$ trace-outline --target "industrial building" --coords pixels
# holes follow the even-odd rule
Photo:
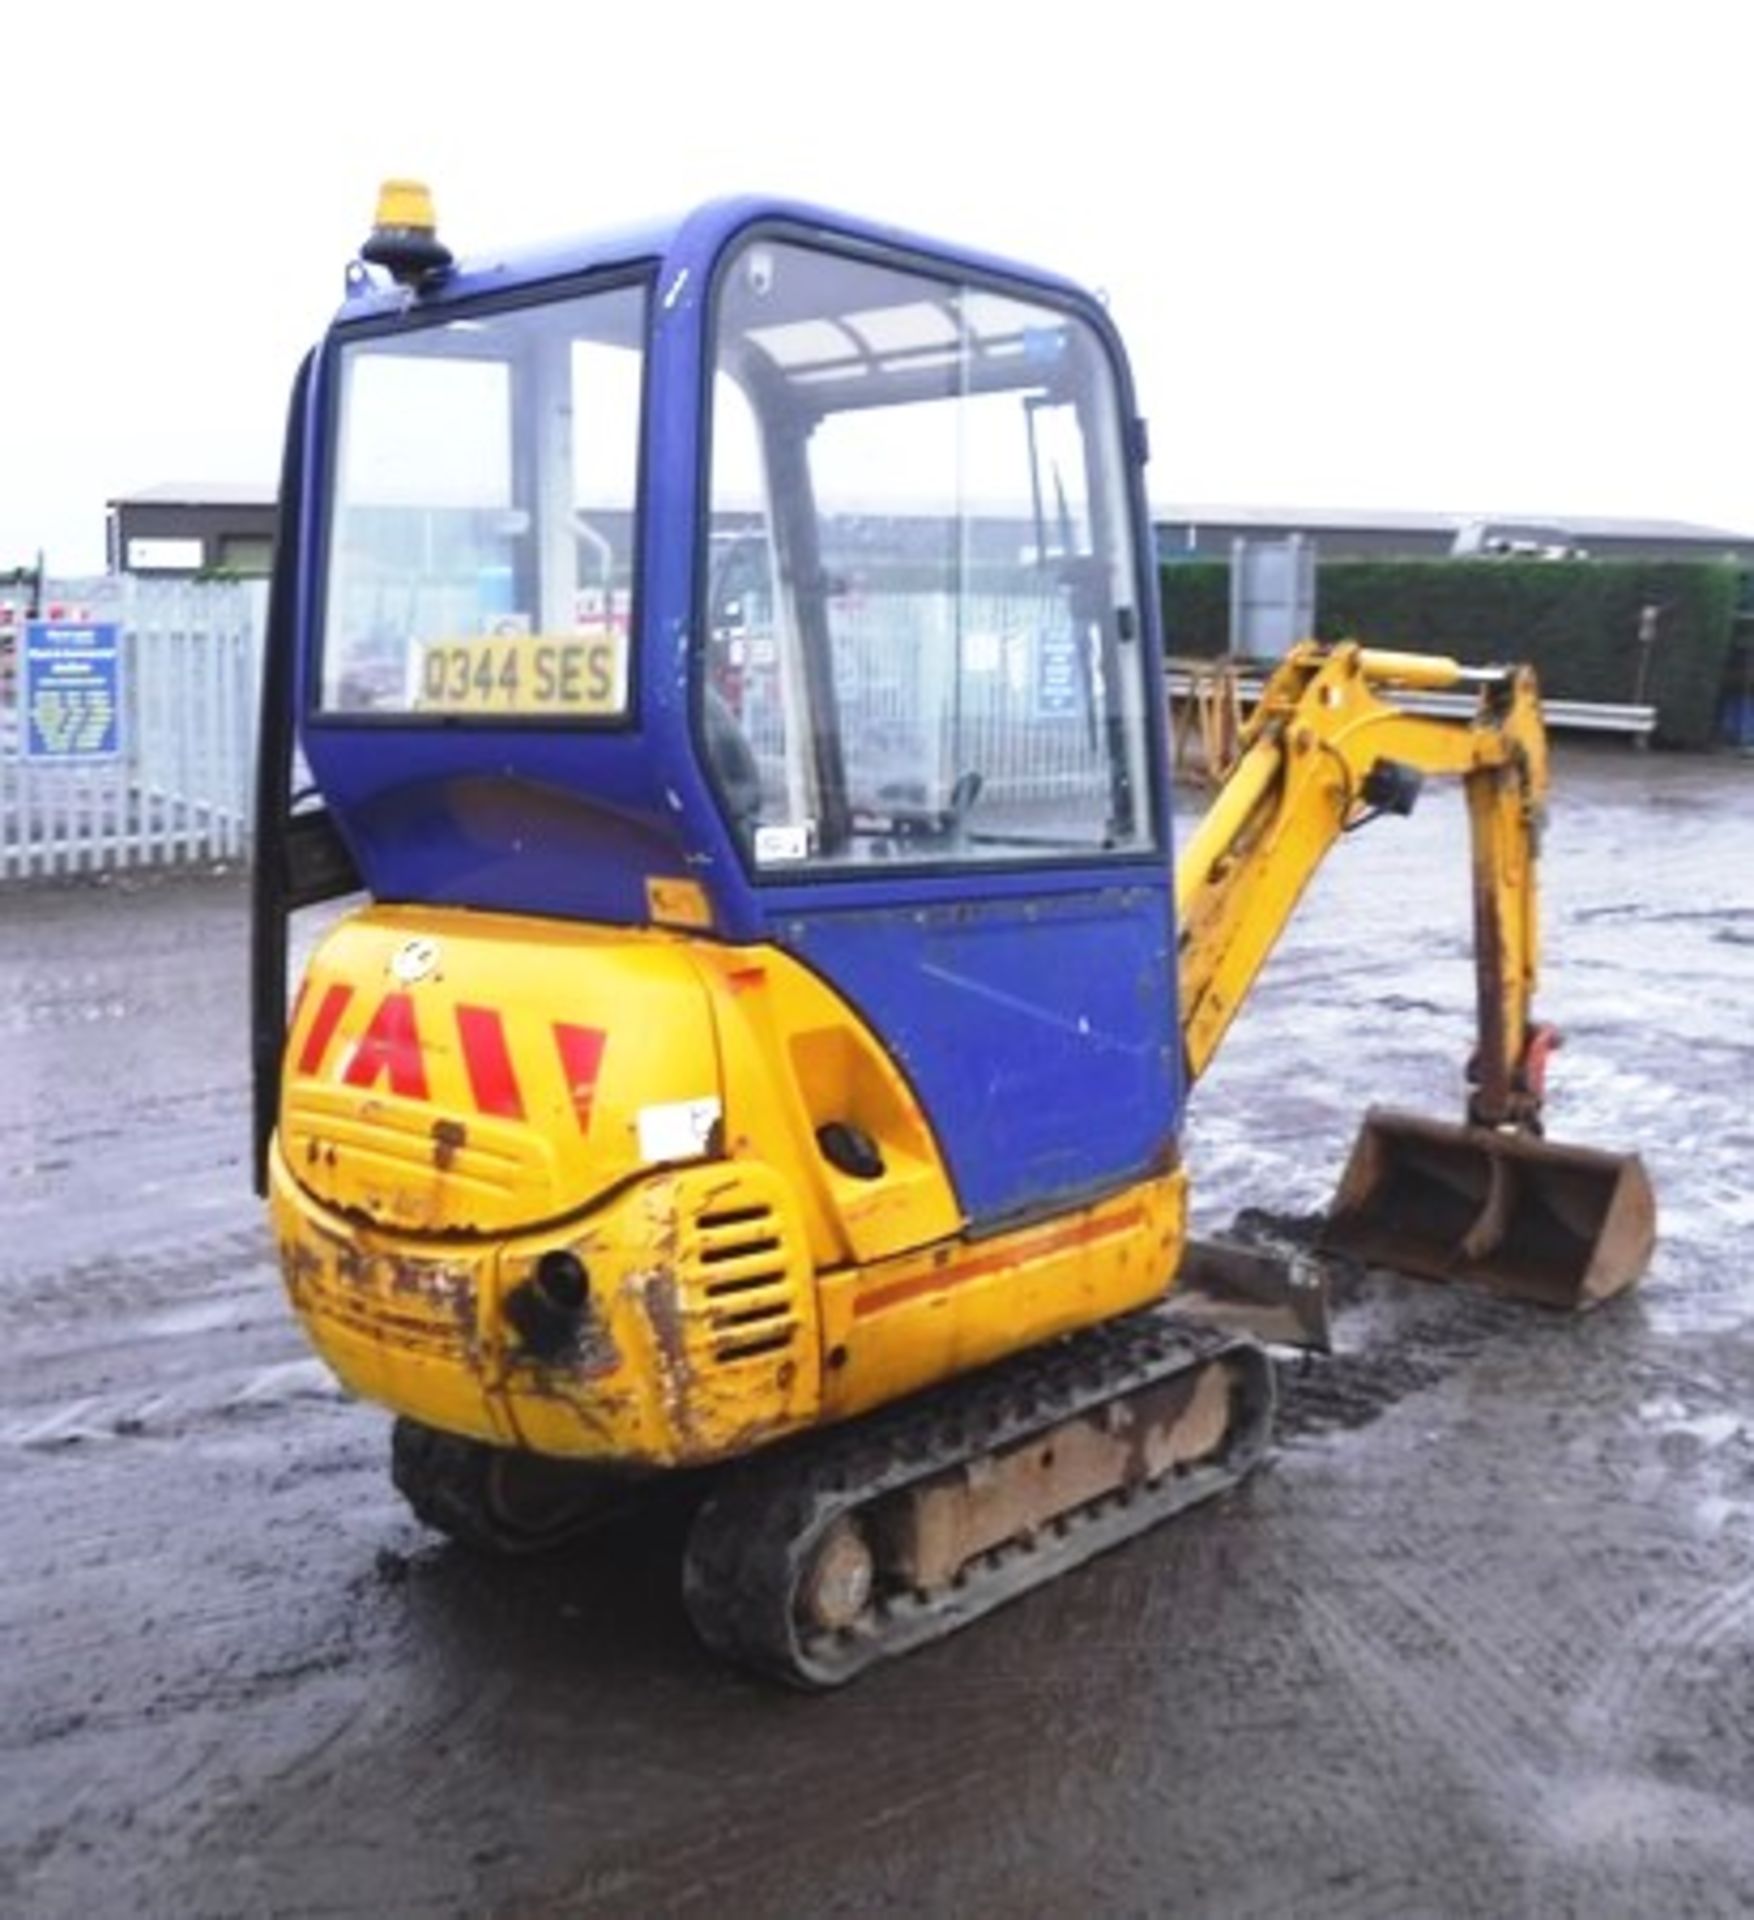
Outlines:
[[[1263,506],[1175,504],[1156,508],[1153,517],[1160,560],[1229,559],[1235,540],[1278,541],[1299,534],[1312,545],[1318,560],[1384,560],[1446,557],[1466,550],[1544,553],[1562,551],[1604,559],[1667,560],[1723,560],[1754,566],[1754,534],[1678,521],[1655,519]]]
[[[108,571],[176,577],[223,575],[245,578],[265,577],[271,568],[276,517],[276,492],[271,485],[200,483],[161,483],[106,502],[106,552]]]

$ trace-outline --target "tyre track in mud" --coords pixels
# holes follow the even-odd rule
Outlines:
[[[1298,1913],[1314,1920],[1383,1920],[1417,1911],[1418,1861],[1406,1842],[1424,1826],[1409,1774],[1382,1766],[1398,1743],[1378,1738],[1319,1663],[1301,1602],[1296,1493],[1283,1469],[1262,1475],[1240,1498],[1212,1511],[1197,1529],[1167,1530],[1118,1562],[1095,1569],[1071,1610],[1079,1633],[1063,1706],[1071,1725],[1062,1832],[1093,1824],[1084,1748],[1097,1748],[1106,1760],[1102,1826],[1085,1859],[1096,1912],[1282,1915],[1292,1885]],[[1044,1650],[1067,1631],[1063,1613],[1040,1622]],[[1080,1889],[1073,1882],[1060,1890],[1059,1911],[1077,1909]],[[1221,1728],[1223,1760],[1216,1764],[1208,1736]]]
[[[1588,1782],[1622,1764],[1636,1775],[1638,1742],[1604,1737],[1600,1719],[1580,1718],[1609,1673],[1663,1690],[1670,1661],[1688,1668],[1691,1625],[1625,1588],[1616,1570],[1635,1550],[1615,1526],[1616,1501],[1633,1503],[1638,1515],[1689,1505],[1689,1475],[1676,1472],[1628,1404],[1623,1373],[1639,1368],[1653,1389],[1666,1384],[1690,1407],[1754,1404],[1750,1275],[1733,1251],[1747,1201],[1746,1049],[1723,1042],[1722,1008],[1747,1004],[1754,976],[1720,944],[1698,965],[1671,944],[1663,960],[1696,990],[1686,1004],[1667,1003],[1653,1021],[1648,955],[1617,944],[1586,997],[1602,1014],[1585,1030],[1562,1017],[1580,1043],[1555,1066],[1555,1085],[1565,1101],[1562,1137],[1641,1147],[1650,1160],[1670,1233],[1644,1304],[1585,1325],[1579,1368],[1561,1338],[1531,1384],[1550,1410],[1545,1418],[1509,1415],[1533,1443],[1520,1471],[1537,1484],[1547,1474],[1556,1519],[1573,1510],[1596,1521],[1559,1528],[1578,1565],[1535,1573],[1517,1564],[1509,1539],[1495,1569],[1452,1561],[1456,1503],[1434,1487],[1428,1564],[1450,1572],[1434,1586],[1420,1565],[1416,1589],[1436,1642],[1471,1646],[1464,1670],[1433,1678],[1434,1699],[1467,1699],[1493,1671],[1501,1635],[1511,1661],[1535,1677],[1536,1707],[1509,1720],[1509,1750],[1520,1753],[1532,1723],[1540,1792],[1510,1825],[1531,1830],[1501,1911],[1643,1914],[1659,1910],[1740,1911],[1754,1881],[1754,1808],[1740,1848],[1717,1849],[1718,1883],[1697,1887],[1659,1842],[1613,1876],[1600,1876],[1563,1847],[1542,1814],[1570,1768]],[[1335,1438],[1378,1437],[1377,1421],[1404,1426],[1481,1366],[1520,1379],[1536,1369],[1500,1366],[1517,1349],[1514,1311],[1493,1305],[1483,1320],[1467,1309],[1429,1343],[1426,1326],[1372,1328],[1394,1340],[1329,1365],[1287,1369],[1282,1475],[1306,1493],[1308,1473],[1320,1469]],[[1349,1043],[1350,1014],[1306,1020],[1289,990],[1282,1003],[1295,1020],[1267,1020],[1222,1069],[1241,1079],[1219,1131],[1251,1177],[1267,1154],[1245,1119],[1281,1079],[1298,1091]],[[1703,1814],[1664,1800],[1650,1808],[1654,1829],[1725,1831],[1713,1791],[1754,1798],[1753,1709],[1740,1732],[1715,1740]],[[1325,1125],[1300,1126],[1304,1155],[1288,1147],[1288,1205],[1315,1202],[1336,1169],[1348,1138],[1332,1111]],[[1389,1550],[1387,1537],[1360,1546],[1356,1576],[1407,1598],[1408,1555]],[[1450,1465],[1475,1460],[1483,1440],[1497,1467],[1481,1488],[1484,1514],[1507,1469],[1506,1442],[1471,1432],[1449,1452]],[[1404,1051],[1379,1052],[1372,1036],[1372,1068],[1389,1068],[1384,1104],[1421,1104]],[[1717,1643],[1718,1614],[1703,1621],[1702,1670],[1723,1690],[1742,1649]],[[1715,1578],[1731,1578],[1744,1553],[1726,1539],[1705,1553]],[[1664,919],[1668,932],[1697,935],[1721,930],[1722,916]],[[1626,1713],[1632,1729],[1657,1709],[1651,1690],[1640,1686]],[[1679,1339],[1669,1357],[1653,1357],[1642,1337],[1653,1327]],[[1484,1694],[1496,1722],[1505,1708],[1509,1671]],[[1700,884],[1701,874],[1678,862],[1672,870],[1677,892]],[[1652,1111],[1686,1117],[1682,1127],[1647,1132]],[[1226,1185],[1218,1206],[1245,1203],[1251,1188]],[[1347,1568],[1324,1559],[1316,1584],[1339,1581]],[[1754,1488],[1744,1474],[1736,1484],[1744,1522]],[[1702,863],[1713,886],[1729,871],[1717,857]],[[1690,1722],[1710,1712],[1698,1698],[1681,1710]],[[1385,1536],[1405,1535],[1404,1518],[1384,1521]],[[1665,1565],[1649,1581],[1661,1589],[1675,1576]],[[1377,1722],[1388,1750],[1397,1723]],[[1649,1654],[1660,1645],[1668,1655],[1653,1671]],[[1537,1567],[1547,1535],[1530,1541]],[[1190,1163],[1200,1166],[1197,1119]],[[1734,1514],[1735,1498],[1707,1496]],[[1558,1595],[1565,1605],[1544,1610],[1540,1600]],[[1562,1736],[1545,1728],[1548,1714],[1565,1729]],[[1451,1912],[1449,1883],[1437,1910]],[[1718,1261],[1700,1257],[1715,1242]]]
[[[1348,1816],[1366,1828],[1365,1857],[1375,1862],[1401,1861],[1397,1892],[1415,1912],[1417,1878],[1407,1860],[1454,1850],[1457,1865],[1443,1886],[1444,1910],[1455,1914],[1498,1914],[1507,1911],[1504,1891],[1469,1861],[1454,1803],[1478,1782],[1470,1762],[1479,1760],[1483,1743],[1474,1740],[1459,1755],[1446,1727],[1432,1719],[1433,1694],[1392,1653],[1377,1644],[1325,1595],[1304,1596],[1302,1601],[1307,1650],[1331,1709],[1353,1736],[1348,1744],[1362,1757],[1353,1782],[1357,1794]],[[1334,1890],[1321,1909],[1335,1920],[1350,1920],[1356,1910],[1350,1886]],[[1494,1778],[1488,1790],[1495,1797],[1506,1789]],[[1380,1898],[1376,1887],[1369,1888],[1372,1905]]]
[[[197,1304],[217,1310],[221,1300],[266,1298],[270,1281],[278,1285],[269,1238],[262,1223],[237,1219],[243,1209],[232,1205],[229,1219],[182,1238],[175,1246],[146,1246],[122,1255],[109,1248],[95,1255],[73,1255],[53,1264],[38,1259],[0,1256],[0,1335],[16,1340],[39,1328],[48,1335],[88,1333],[85,1323],[93,1318],[113,1324],[149,1323],[154,1315]]]
[[[325,1443],[310,1421],[358,1426],[358,1410],[333,1404],[325,1410],[281,1409],[278,1418],[250,1420],[243,1434],[220,1428],[25,1457],[40,1502],[55,1511],[55,1533],[37,1566],[0,1571],[0,1636],[29,1650],[29,1668],[8,1677],[7,1719],[18,1747],[0,1759],[0,1775],[28,1756],[30,1791],[10,1796],[1,1833],[27,1836],[17,1911],[35,1913],[80,1912],[80,1900],[23,1873],[31,1853],[75,1851],[97,1911],[165,1911],[151,1889],[227,1799],[232,1778],[249,1775],[261,1754],[287,1738],[341,1738],[371,1693],[359,1681],[372,1621],[347,1600],[333,1504],[312,1492],[278,1504],[277,1524],[289,1537],[261,1533],[263,1461]],[[0,1846],[0,1888],[17,1856]]]
[[[360,1419],[316,1373],[282,1312],[261,1215],[246,1187],[242,898],[235,882],[7,897],[0,919],[0,1041],[9,1070],[0,1083],[0,1483],[14,1520],[0,1562],[0,1636],[9,1646],[0,1732],[0,1902],[22,1913],[152,1910],[127,1894],[159,1851],[174,1858],[192,1821],[205,1818],[244,1730],[356,1660],[350,1640],[286,1585],[292,1561],[260,1537],[260,1467],[286,1450],[321,1444],[308,1419]],[[333,1516],[309,1499],[280,1514],[316,1529]],[[71,1864],[68,1886],[46,1871],[59,1856]]]
[[[1748,1675],[1754,1668],[1754,1559],[1725,1581],[1723,1568],[1712,1559],[1703,1594],[1645,1609],[1601,1673],[1578,1711],[1581,1725],[1596,1739],[1623,1743],[1628,1735],[1661,1743],[1670,1737],[1678,1693],[1709,1688],[1724,1674]],[[1754,1708],[1754,1683],[1745,1682],[1740,1691],[1744,1708]]]
[[[1646,1148],[1674,1234],[1644,1299],[1574,1326],[1376,1276],[1353,1286],[1335,1360],[1286,1369],[1281,1452],[1248,1488],[826,1702],[779,1696],[713,1667],[691,1643],[674,1588],[683,1515],[655,1511],[561,1562],[495,1570],[431,1541],[401,1512],[384,1475],[385,1422],[328,1387],[281,1309],[267,1236],[246,1181],[242,895],[221,885],[119,899],[34,899],[0,925],[0,985],[24,992],[0,1089],[0,1158],[21,1180],[0,1193],[0,1641],[0,1908],[29,1915],[556,1914],[1287,1914],[1330,1920],[1741,1912],[1754,1900],[1754,1715],[1746,1625],[1754,1556],[1754,1462],[1744,1424],[1754,1404],[1754,1279],[1746,1271],[1746,1064],[1709,1000],[1748,1004],[1754,959],[1692,909],[1730,904],[1750,793],[1682,770],[1702,844],[1644,858],[1640,808],[1665,769],[1603,762],[1594,811],[1555,816],[1551,977],[1575,1045],[1555,1063],[1556,1134]],[[1197,1098],[1186,1154],[1205,1213],[1321,1205],[1367,1099],[1451,1110],[1467,1039],[1466,880],[1440,834],[1420,822],[1383,883],[1341,872]],[[1605,913],[1637,884],[1662,923]],[[28,989],[51,943],[65,980]]]

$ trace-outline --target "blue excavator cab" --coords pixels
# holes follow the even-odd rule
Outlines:
[[[535,255],[455,264],[429,237],[367,248],[390,272],[354,267],[347,302],[299,378],[287,454],[262,761],[265,881],[258,894],[258,1134],[272,1128],[285,989],[285,917],[294,907],[359,884],[376,898],[624,926],[670,925],[728,943],[772,942],[792,952],[865,1017],[909,1079],[934,1130],[971,1230],[1056,1212],[1173,1164],[1182,1103],[1157,604],[1142,481],[1145,446],[1124,352],[1100,304],[1063,279],[805,206],[743,199]],[[309,763],[322,808],[288,799],[295,743]]]

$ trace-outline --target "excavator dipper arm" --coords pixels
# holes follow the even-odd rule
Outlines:
[[[1536,871],[1548,778],[1546,740],[1533,673],[1526,667],[1467,669],[1452,659],[1303,644],[1272,675],[1242,734],[1240,760],[1179,858],[1181,1025],[1189,1084],[1202,1077],[1312,875],[1341,835],[1380,813],[1409,813],[1425,775],[1459,777],[1465,792],[1472,842],[1477,1024],[1465,1126],[1374,1110],[1367,1117],[1329,1218],[1325,1243],[1369,1261],[1434,1278],[1463,1278],[1548,1304],[1588,1305],[1632,1283],[1645,1268],[1654,1240],[1654,1199],[1638,1158],[1552,1145],[1541,1140],[1545,1064],[1558,1036],[1531,1016],[1539,961]],[[1480,704],[1466,721],[1412,714],[1394,700],[1396,690],[1443,690],[1475,686]]]
[[[1272,676],[1245,727],[1238,765],[1178,859],[1181,1015],[1189,1083],[1201,1078],[1310,879],[1342,834],[1380,812],[1409,812],[1423,775],[1458,775],[1464,784],[1472,833],[1478,1024],[1470,1119],[1487,1126],[1538,1124],[1540,1061],[1553,1042],[1529,1018],[1538,964],[1536,859],[1547,785],[1546,743],[1532,672],[1526,668],[1469,670],[1452,659],[1368,651],[1350,643],[1330,648],[1308,643],[1293,650]],[[1477,685],[1480,707],[1467,723],[1412,714],[1393,703],[1391,688],[1444,690]]]

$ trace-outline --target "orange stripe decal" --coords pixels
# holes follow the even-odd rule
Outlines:
[[[581,1134],[587,1133],[590,1125],[595,1089],[607,1036],[602,1030],[555,1022],[552,1030]]]
[[[358,1044],[343,1074],[344,1084],[368,1089],[386,1074],[393,1094],[425,1102],[429,1096],[412,997],[404,992],[387,995]]]
[[[888,1282],[858,1296],[853,1305],[854,1318],[863,1318],[929,1292],[945,1290],[1076,1247],[1085,1246],[1130,1231],[1146,1217],[1144,1208],[1134,1205],[1108,1218],[1079,1222],[1051,1229],[1030,1239],[959,1263],[937,1266]]]
[[[476,1107],[480,1113],[516,1120],[525,1119],[525,1110],[506,1040],[501,1014],[495,1009],[458,1004],[455,1010],[464,1063]]]

